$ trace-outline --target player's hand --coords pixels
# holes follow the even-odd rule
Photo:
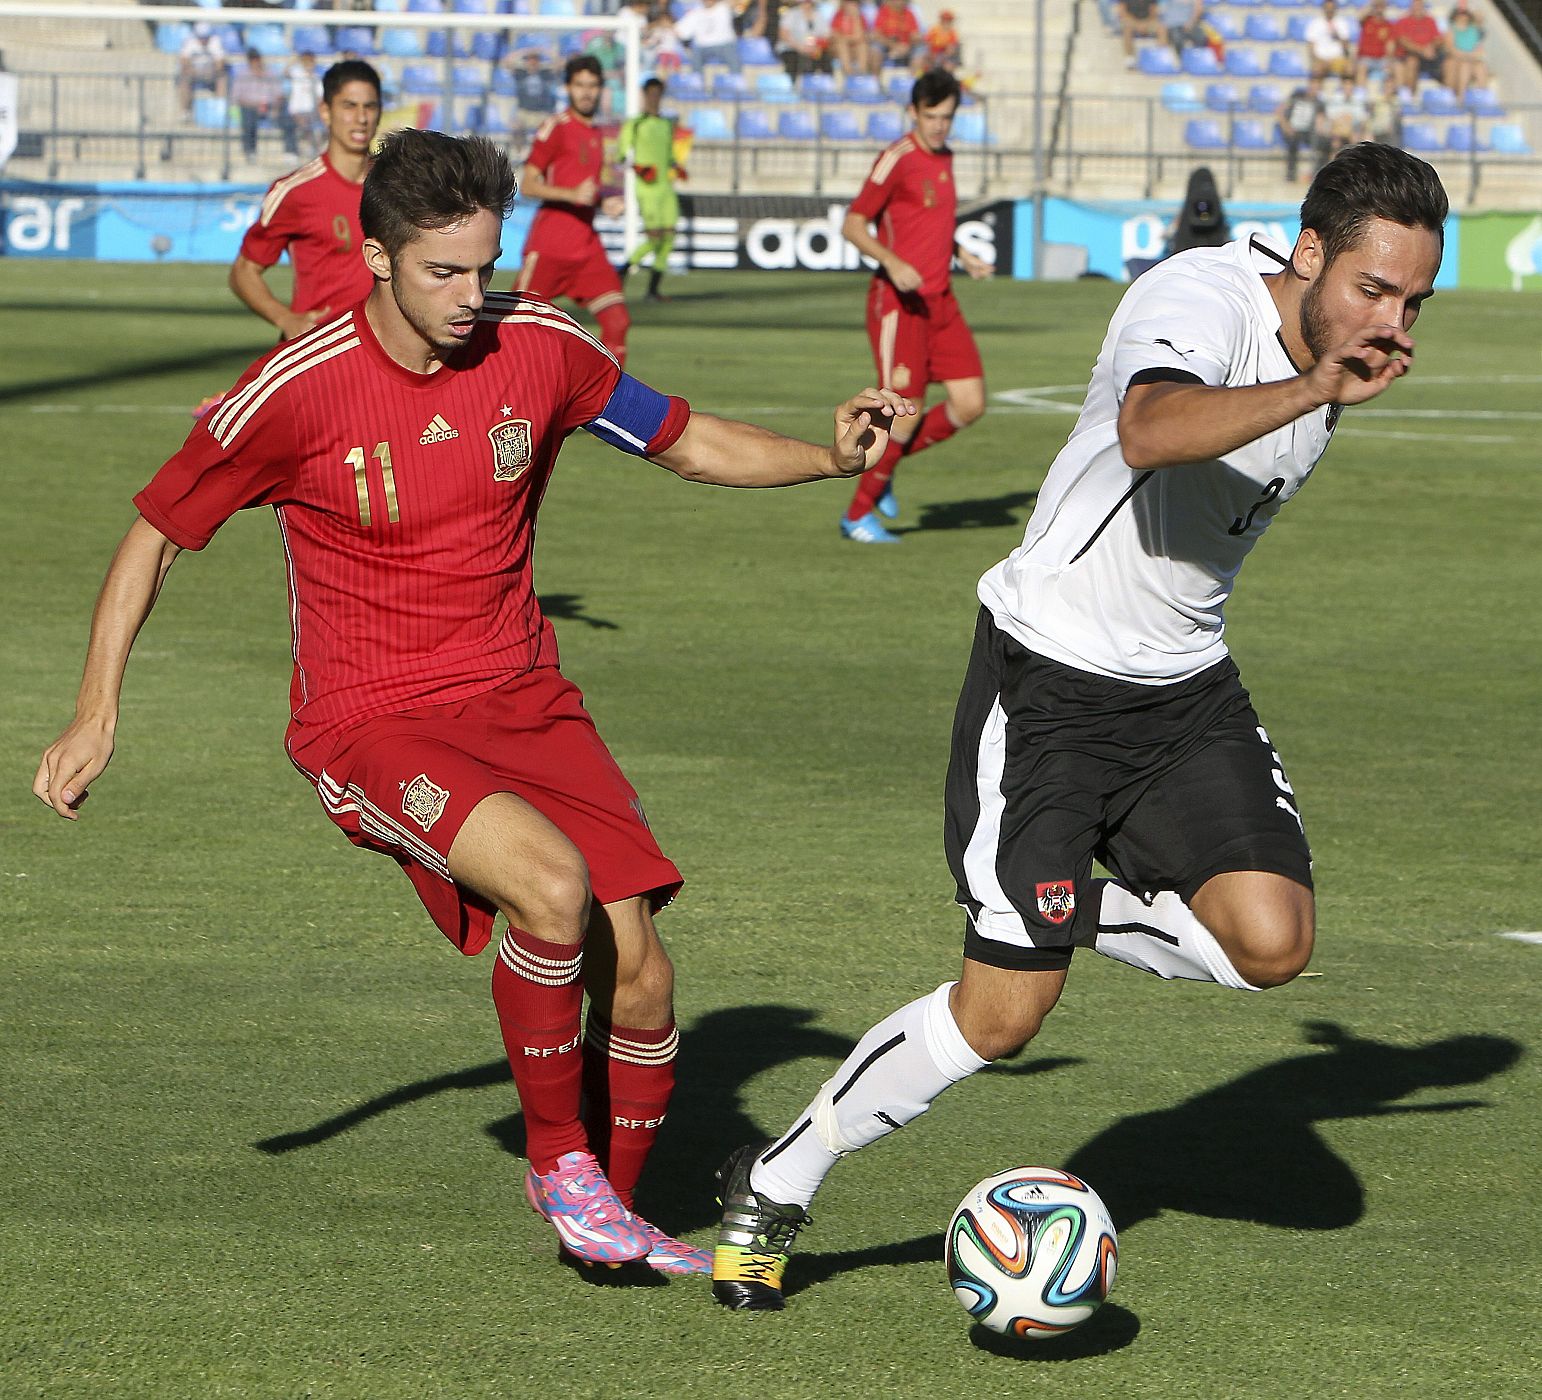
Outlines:
[[[886,268],[891,282],[899,293],[911,293],[919,291],[923,284],[923,277],[913,266],[901,259],[896,258]]]
[[[868,387],[841,405],[835,412],[835,438],[832,457],[838,475],[855,475],[876,464],[888,444],[890,426],[895,418],[913,416],[918,410],[913,402],[892,391]]]
[[[597,202],[598,185],[595,179],[591,177],[581,182],[573,191],[573,203],[583,206],[592,206]]]
[[[686,168],[680,165],[673,165],[672,170],[673,178],[681,182],[686,182],[689,178]]]
[[[110,726],[98,720],[77,718],[45,752],[33,784],[34,795],[64,818],[74,821],[88,794],[89,785],[104,771],[113,753],[114,741]]]
[[[611,195],[602,200],[600,206],[601,212],[610,218],[619,218],[625,213],[625,198],[620,195]]]
[[[992,278],[995,272],[994,265],[986,262],[982,259],[966,250],[960,248],[958,255],[960,264],[968,276],[973,280],[984,280]]]
[[[320,307],[304,313],[290,313],[279,324],[282,339],[287,341],[306,333],[331,314],[331,307]]]
[[[1377,396],[1411,369],[1415,343],[1399,326],[1385,324],[1366,327],[1321,357],[1306,376],[1314,396],[1320,403],[1347,405],[1361,403]]]
[[[638,166],[636,172],[639,179],[648,184],[655,183],[658,177],[658,172],[656,167],[649,165],[647,166]]]

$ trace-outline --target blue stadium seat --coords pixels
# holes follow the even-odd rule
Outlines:
[[[234,24],[214,24],[213,33],[225,51],[228,58],[235,59],[243,52],[244,46],[240,29]]]
[[[576,16],[580,13],[575,0],[540,0],[535,13],[544,16],[561,17]]]
[[[1454,93],[1443,87],[1436,86],[1428,88],[1423,92],[1420,105],[1424,114],[1435,116],[1450,116],[1460,114],[1463,108]]]
[[[374,55],[377,51],[372,31],[364,26],[345,26],[338,29],[335,40],[337,52],[351,51],[362,56]]]
[[[1234,86],[1228,83],[1213,83],[1206,86],[1204,105],[1209,111],[1224,113],[1242,109],[1245,105]]]
[[[568,31],[561,34],[558,39],[558,53],[561,58],[566,59],[577,55],[586,51],[587,36],[583,32],[575,31]]]
[[[840,95],[840,82],[832,74],[822,73],[805,74],[799,81],[799,91],[806,100],[838,100]]]
[[[448,31],[435,29],[427,32],[426,51],[430,57],[443,58],[448,55],[449,46]],[[453,57],[462,59],[470,57],[470,48],[466,34],[462,32],[453,32]]]
[[[1164,46],[1145,46],[1138,50],[1137,67],[1139,71],[1149,76],[1177,76],[1183,71],[1178,59],[1171,49]]]
[[[1274,43],[1283,40],[1285,36],[1285,28],[1273,13],[1260,11],[1247,16],[1244,27],[1244,37],[1252,42]]]
[[[1488,88],[1473,87],[1468,89],[1465,98],[1466,109],[1473,114],[1486,117],[1503,117],[1504,109],[1495,92]]]
[[[777,130],[782,139],[802,141],[811,141],[817,139],[818,127],[811,112],[804,107],[779,112]]]
[[[760,73],[755,79],[755,92],[758,100],[764,102],[791,102],[795,100],[796,95],[792,79],[784,70],[778,69],[774,71]]]
[[[1517,123],[1494,124],[1490,134],[1493,152],[1501,154],[1526,156],[1531,154],[1531,148],[1521,125]]]
[[[722,108],[708,106],[696,108],[692,114],[691,123],[696,139],[703,140],[732,140],[732,132],[726,112]]]
[[[510,104],[491,101],[483,105],[481,110],[482,116],[481,130],[485,133],[495,135],[509,134],[515,127],[515,117]]]
[[[310,53],[318,55],[332,52],[331,41],[327,30],[322,26],[298,26],[293,29],[290,40],[292,51],[296,54]]]
[[[824,111],[821,117],[820,126],[821,135],[827,140],[848,141],[858,141],[865,138],[856,114],[846,109],[836,108]]]
[[[877,77],[869,74],[853,74],[846,78],[843,91],[846,101],[875,103],[882,100],[882,93]]]
[[[255,50],[265,58],[287,57],[290,53],[288,33],[281,25],[267,23],[245,25],[244,40],[246,48]]]
[[[201,93],[194,96],[192,113],[195,124],[201,128],[222,129],[230,124],[230,108],[226,100],[209,93]]]
[[[1228,76],[1249,78],[1262,76],[1268,71],[1257,50],[1249,48],[1236,48],[1227,50],[1225,68]]]
[[[492,92],[500,96],[514,96],[518,93],[513,72],[506,68],[499,66],[493,70],[491,88]]]
[[[1233,6],[1239,8],[1260,6],[1266,3],[1266,0],[1230,0]]]
[[[703,76],[694,70],[683,70],[670,76],[667,80],[668,91],[670,96],[682,101],[694,101],[706,97],[706,85]]]
[[[1466,153],[1477,151],[1482,152],[1490,149],[1490,141],[1482,131],[1467,123],[1453,123],[1446,131],[1445,147],[1446,151]]]
[[[737,117],[737,134],[741,139],[761,141],[775,139],[776,132],[767,114],[756,107],[747,107],[740,110]]]
[[[720,72],[713,78],[711,86],[711,96],[718,100],[738,100],[752,97],[753,91],[748,78],[741,74],[729,72]]]
[[[1224,10],[1207,11],[1206,20],[1221,38],[1229,43],[1243,38],[1243,28],[1234,17]]]
[[[1197,118],[1186,122],[1184,130],[1185,144],[1192,149],[1201,150],[1224,150],[1227,146],[1227,140],[1220,123],[1212,118]]]
[[[1164,82],[1162,89],[1162,105],[1166,110],[1176,113],[1190,113],[1203,110],[1204,104],[1200,98],[1197,87],[1194,83],[1182,80]]]
[[[952,142],[964,145],[981,145],[991,143],[986,125],[984,110],[978,107],[960,110],[955,117],[951,133]]]
[[[497,12],[496,7],[492,0],[452,0],[451,8],[455,13],[472,14],[491,14]]]
[[[741,36],[738,41],[739,56],[741,63],[754,66],[775,65],[778,61],[771,42],[763,36]]]
[[[884,91],[888,99],[902,107],[908,106],[915,80],[912,74],[902,72],[891,75],[884,85]]]
[[[866,131],[869,139],[887,145],[900,139],[905,133],[905,123],[899,113],[886,109],[872,111],[868,117]]]
[[[407,11],[411,13],[442,13],[444,8],[442,0],[407,0]]]
[[[1442,146],[1438,130],[1432,123],[1411,121],[1404,124],[1401,144],[1407,151],[1428,153],[1441,151]]]
[[[1249,91],[1248,109],[1256,114],[1271,115],[1278,110],[1283,99],[1283,90],[1275,84],[1254,84]]]
[[[456,95],[469,96],[478,96],[485,92],[489,85],[489,76],[485,67],[475,63],[456,63],[453,68],[453,91]]]
[[[1308,29],[1313,17],[1305,14],[1290,15],[1286,29],[1286,37],[1293,42],[1306,42]]]
[[[419,57],[424,54],[424,37],[421,30],[394,28],[383,28],[380,38],[382,52],[390,56],[406,58]]]
[[[482,30],[473,32],[471,40],[471,52],[473,57],[490,62],[496,61],[502,54],[503,35],[496,31]]]
[[[1199,77],[1207,77],[1219,75],[1224,71],[1222,65],[1212,50],[1207,48],[1188,48],[1183,52],[1182,67],[1184,72],[1190,76]]]
[[[443,90],[444,82],[443,69],[437,65],[421,63],[409,63],[402,69],[401,89],[404,94],[419,96],[437,95]]]
[[[1269,150],[1280,144],[1276,127],[1272,122],[1266,122],[1255,119],[1243,119],[1236,122],[1233,131],[1234,146],[1242,150]]]
[[[192,31],[192,26],[184,21],[157,23],[155,29],[155,47],[159,52],[174,55],[178,54]]]
[[[1308,68],[1304,54],[1294,49],[1272,49],[1269,62],[1268,71],[1270,75],[1283,78],[1304,78],[1308,76]]]

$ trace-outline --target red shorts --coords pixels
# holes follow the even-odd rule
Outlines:
[[[646,893],[656,909],[669,902],[684,882],[677,868],[662,853],[648,827],[639,798],[604,745],[576,687],[552,667],[542,667],[464,701],[418,708],[366,720],[346,735],[320,772],[317,791],[329,815],[355,845],[389,854],[400,863],[438,927],[464,954],[477,954],[488,943],[496,910],[490,902],[451,881],[447,857],[461,826],[478,803],[493,793],[512,792],[534,806],[573,842],[587,862],[594,901],[603,905]]]
[[[568,220],[565,225],[582,231],[555,244],[545,239],[531,238],[527,243],[522,266],[514,290],[527,291],[546,298],[567,297],[596,313],[625,300],[618,273],[609,260],[597,235],[577,224],[577,220]]]
[[[924,394],[927,384],[983,377],[983,367],[976,343],[951,289],[935,298],[900,293],[886,280],[876,277],[871,284],[867,307],[867,328],[874,355],[879,387],[914,396]]]

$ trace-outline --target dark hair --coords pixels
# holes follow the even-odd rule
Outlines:
[[[366,237],[379,243],[393,260],[422,231],[446,228],[483,210],[506,218],[517,192],[517,177],[506,153],[485,138],[473,136],[457,138],[439,132],[402,129],[387,135],[365,180],[360,205],[360,223]]]
[[[577,74],[583,72],[591,73],[603,83],[604,77],[603,68],[598,58],[590,54],[579,54],[569,58],[564,67],[564,85],[570,85]]]
[[[643,91],[654,89],[664,90],[665,86],[664,81],[654,75],[643,82],[642,87]]]
[[[1442,238],[1450,203],[1434,167],[1394,146],[1363,141],[1347,148],[1316,173],[1300,209],[1301,228],[1314,230],[1323,243],[1325,266],[1359,243],[1372,219],[1382,219],[1408,227],[1424,227]]]
[[[931,69],[923,74],[913,84],[909,104],[918,109],[936,107],[950,98],[960,102],[962,95],[962,87],[956,76],[944,69]]]
[[[378,100],[381,94],[381,80],[377,71],[373,66],[361,60],[345,60],[332,64],[322,76],[322,102],[330,104],[342,87],[352,82],[363,82],[373,87]]]

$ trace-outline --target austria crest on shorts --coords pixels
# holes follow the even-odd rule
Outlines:
[[[1076,905],[1074,885],[1072,881],[1039,882],[1036,886],[1036,901],[1039,914],[1052,924],[1059,925],[1065,922],[1074,914]]]
[[[532,454],[531,441],[531,424],[529,420],[511,419],[497,423],[487,431],[494,453],[494,480],[516,482],[530,466]]]
[[[426,832],[442,815],[449,795],[449,791],[434,783],[424,774],[420,773],[405,788],[402,800],[402,811]]]

